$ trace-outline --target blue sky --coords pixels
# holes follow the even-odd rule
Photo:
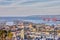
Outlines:
[[[55,6],[60,6],[60,0],[0,0],[0,6],[23,6],[21,5],[25,6],[29,6],[27,5],[34,6],[40,6],[38,7],[42,6],[44,7],[47,6],[45,7],[51,6],[49,7]],[[57,5],[57,4],[58,4],[59,5]]]
[[[4,17],[2,16],[6,17],[4,16],[11,17],[17,17],[24,16],[37,15],[60,15],[60,0],[0,0],[0,17]],[[26,21],[31,21],[35,22],[36,20],[28,20]],[[36,21],[40,22],[40,20],[38,20]],[[48,23],[51,24],[51,23],[52,22]],[[46,21],[45,23],[47,23]],[[53,22],[52,24],[54,24]],[[8,18],[8,20],[9,20],[9,19]],[[42,22],[43,22],[43,21],[42,20]],[[58,23],[59,23],[59,22],[58,21]]]
[[[45,14],[50,15],[58,15],[56,14],[60,15],[60,0],[0,0],[0,14],[1,12],[0,16],[22,16],[35,15],[47,15]]]

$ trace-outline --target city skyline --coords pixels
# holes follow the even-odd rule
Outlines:
[[[0,40],[60,40],[60,0],[0,0]]]

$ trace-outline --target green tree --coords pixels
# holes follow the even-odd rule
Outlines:
[[[5,39],[7,35],[7,31],[5,30],[0,30],[0,40],[5,40]]]
[[[10,30],[7,32],[7,38],[8,36],[9,40],[11,40],[13,35]]]

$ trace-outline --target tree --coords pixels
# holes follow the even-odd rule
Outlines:
[[[7,36],[9,40],[11,40],[13,35],[10,30],[7,32]]]
[[[1,39],[0,40],[5,40],[5,39],[7,35],[7,31],[5,30],[0,30],[0,37]]]

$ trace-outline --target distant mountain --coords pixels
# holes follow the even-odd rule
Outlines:
[[[41,17],[39,16],[34,15],[36,16],[32,16],[20,17],[0,17],[0,20],[41,20]]]
[[[60,19],[60,15],[34,15],[30,16],[20,17],[0,17],[0,21],[10,21],[19,20],[31,22],[38,23],[50,23],[48,24],[53,23],[60,23],[60,21],[58,22],[51,22],[43,21],[43,18],[52,18],[57,17],[55,18]]]
[[[20,17],[0,17],[0,20],[9,20],[7,21],[14,20],[40,20],[44,18],[50,18],[48,17],[52,18],[55,17],[59,19],[60,19],[60,15],[32,15],[32,16]]]

